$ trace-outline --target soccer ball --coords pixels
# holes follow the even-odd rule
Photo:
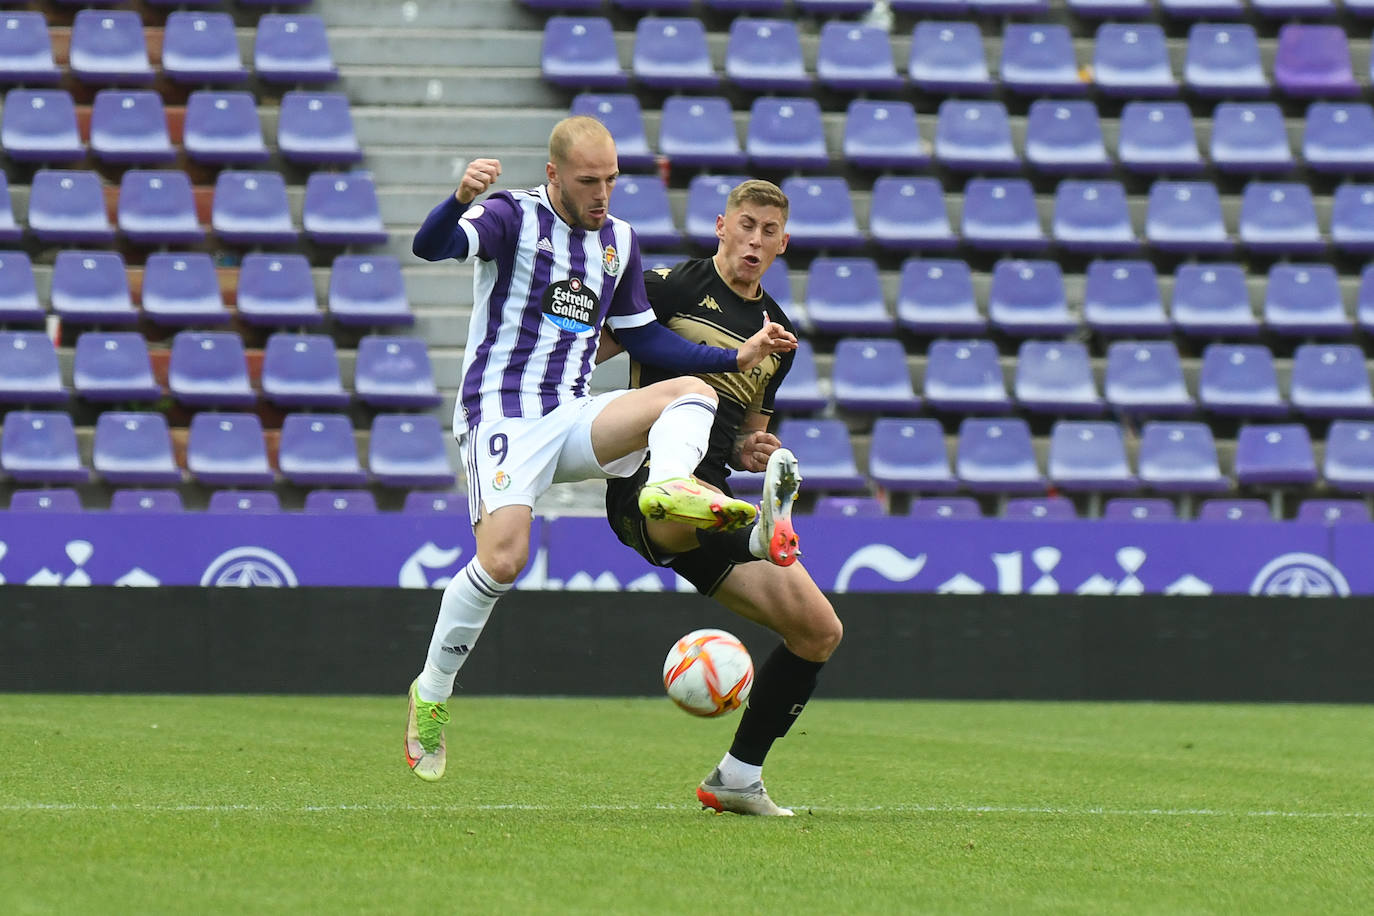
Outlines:
[[[714,717],[726,714],[742,706],[750,694],[754,677],[752,660],[746,648],[734,635],[720,629],[698,629],[678,639],[666,656],[663,669],[663,680],[668,696],[683,710],[700,717]]]

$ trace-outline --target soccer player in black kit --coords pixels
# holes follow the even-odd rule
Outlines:
[[[706,455],[693,475],[700,484],[730,495],[727,467],[765,473],[763,499],[756,523],[732,532],[704,531],[668,517],[647,516],[640,508],[653,455],[634,476],[607,482],[607,518],[618,538],[656,566],[667,566],[732,611],[776,631],[783,640],[758,668],[752,692],[728,753],[696,790],[705,807],[748,815],[790,816],[792,811],[774,804],[763,785],[761,768],[774,740],[785,735],[813,693],[820,670],[840,642],[843,627],[829,601],[797,560],[798,540],[790,518],[801,477],[795,457],[768,430],[776,391],[791,364],[793,353],[774,353],[749,373],[700,375],[717,391],[719,403]],[[733,189],[715,226],[719,245],[714,256],[646,273],[646,290],[659,321],[689,341],[735,348],[771,319],[793,332],[791,323],[761,285],[762,276],[787,244],[788,199],[774,183],[751,179]],[[675,373],[631,362],[631,388],[651,384]],[[619,351],[619,346],[603,337],[599,361]]]

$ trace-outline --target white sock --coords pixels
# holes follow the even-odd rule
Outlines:
[[[457,673],[474,647],[497,600],[510,589],[510,585],[497,583],[482,567],[475,556],[450,582],[444,591],[426,662],[417,684],[417,694],[425,702],[444,702],[452,693]]]
[[[762,765],[756,765],[745,763],[735,758],[728,751],[718,766],[720,772],[723,785],[730,788],[744,788],[761,780]]]
[[[716,403],[704,395],[690,394],[680,397],[669,403],[648,431],[648,448],[652,465],[651,482],[691,476],[705,454],[716,413]]]
[[[749,545],[750,554],[758,558],[763,559],[768,557],[768,544],[763,538],[763,532],[762,525],[755,524],[750,534]]]

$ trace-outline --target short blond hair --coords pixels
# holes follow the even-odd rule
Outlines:
[[[777,185],[765,180],[752,179],[741,183],[731,190],[727,198],[725,210],[727,214],[747,203],[768,207],[775,207],[779,209],[785,223],[789,213],[789,201],[786,195]]]
[[[566,164],[571,151],[579,142],[593,138],[613,140],[612,135],[602,122],[590,116],[572,116],[560,120],[554,127],[550,135],[548,148],[549,160],[556,165]]]

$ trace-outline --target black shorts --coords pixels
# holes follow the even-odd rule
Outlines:
[[[608,481],[606,497],[607,520],[620,541],[633,549],[653,565],[672,569],[695,587],[699,593],[709,597],[717,590],[736,564],[717,547],[709,544],[684,553],[666,553],[655,549],[647,534],[646,521],[638,507],[638,495],[648,478],[649,468],[647,464],[629,478],[614,478]],[[723,474],[716,477],[698,468],[697,478],[716,487],[728,495],[733,495]]]

